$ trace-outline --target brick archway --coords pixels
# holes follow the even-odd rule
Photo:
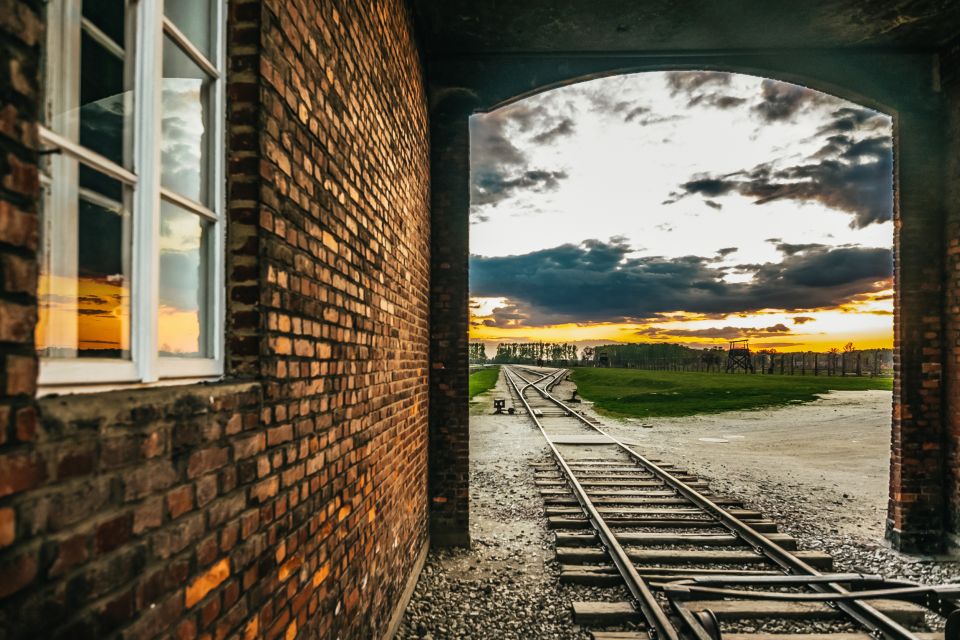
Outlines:
[[[463,544],[469,542],[469,424],[467,412],[468,362],[469,159],[469,115],[503,106],[542,91],[603,76],[649,71],[706,69],[750,74],[802,84],[888,113],[894,117],[894,255],[895,265],[894,382],[887,537],[891,545],[904,551],[939,551],[950,529],[945,523],[958,520],[947,494],[954,481],[946,457],[952,449],[943,417],[944,319],[944,186],[941,97],[929,54],[800,54],[788,53],[621,57],[597,55],[575,57],[545,56],[454,57],[437,61],[431,70],[432,198],[432,233],[431,424],[430,476],[432,537],[435,544]]]

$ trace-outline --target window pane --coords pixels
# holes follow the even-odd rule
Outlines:
[[[84,17],[88,19],[80,28],[80,80],[79,111],[74,112],[69,100],[61,102],[61,108],[69,111],[65,120],[62,114],[55,125],[59,131],[71,137],[76,134],[76,129],[72,129],[70,113],[77,113],[79,120],[79,143],[123,166],[130,167],[130,117],[133,97],[126,68],[128,57],[124,49],[124,4],[120,2],[84,2]]]
[[[125,0],[83,0],[82,13],[84,18],[88,19],[100,30],[116,43],[123,46],[125,41]]]
[[[211,43],[212,3],[208,0],[164,0],[164,13],[191,42],[195,46],[209,59],[211,58]]]
[[[44,228],[39,287],[39,315],[36,336],[40,356],[53,358],[66,357],[129,358],[130,296],[130,192],[123,185],[99,174],[88,186],[81,186],[75,199],[61,202],[49,198],[44,209]],[[120,200],[113,199],[110,194],[120,194]],[[98,189],[96,185],[107,185],[107,189]],[[54,189],[53,193],[70,193]]]
[[[208,243],[210,224],[198,216],[166,201],[161,202],[160,260],[159,341],[159,355],[164,356],[197,357],[209,357],[208,338]]]
[[[208,77],[171,39],[164,37],[163,82],[162,158],[161,179],[162,185],[196,202],[207,204],[208,176],[210,158],[208,137],[210,132],[208,98],[210,82]]]

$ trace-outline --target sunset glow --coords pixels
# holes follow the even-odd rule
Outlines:
[[[695,347],[725,345],[728,340],[746,338],[756,348],[823,351],[852,342],[859,349],[892,348],[893,291],[892,266],[892,122],[888,116],[803,87],[745,75],[695,71],[637,74],[596,80],[547,92],[472,119],[471,339],[488,343],[536,341],[571,342],[584,346],[615,342],[677,343]]]

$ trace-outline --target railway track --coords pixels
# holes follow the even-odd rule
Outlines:
[[[777,524],[734,500],[713,494],[706,483],[667,463],[646,458],[628,443],[606,432],[602,422],[578,412],[573,403],[560,400],[552,391],[567,375],[567,370],[542,370],[512,366],[503,368],[516,410],[527,415],[543,433],[554,461],[536,466],[536,482],[544,499],[549,528],[556,530],[556,553],[563,582],[625,588],[626,599],[574,603],[574,621],[591,629],[595,640],[905,640],[960,639],[959,585],[924,586],[874,575],[833,572],[832,558],[823,552],[798,550],[795,538],[778,531]],[[928,623],[932,613],[946,619],[946,631],[931,631]]]

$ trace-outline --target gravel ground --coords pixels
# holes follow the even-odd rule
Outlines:
[[[558,584],[559,566],[554,559],[552,534],[547,531],[542,500],[534,484],[532,463],[550,460],[540,433],[521,416],[491,416],[493,396],[510,397],[501,377],[495,392],[479,399],[471,411],[471,549],[431,550],[397,637],[401,639],[451,639],[455,638],[520,640],[534,638],[590,639],[590,635],[572,622],[571,601],[587,599],[615,599],[616,590],[592,590]]]
[[[397,636],[402,639],[493,638],[501,639],[554,638],[589,639],[589,634],[572,622],[571,601],[624,599],[621,590],[559,585],[559,565],[554,561],[552,535],[547,528],[530,464],[551,459],[538,431],[516,416],[491,416],[492,396],[509,397],[502,377],[494,393],[480,399],[471,409],[471,549],[431,551]],[[960,581],[960,563],[949,559],[907,557],[884,547],[875,522],[878,504],[862,505],[882,493],[874,486],[843,489],[850,467],[838,463],[835,475],[830,464],[821,463],[813,474],[796,473],[799,464],[770,464],[769,452],[762,465],[744,465],[742,474],[726,452],[711,458],[711,452],[724,449],[701,447],[691,454],[686,445],[692,435],[705,436],[704,421],[691,418],[696,430],[667,429],[659,422],[651,430],[624,421],[613,429],[621,436],[635,435],[642,451],[682,466],[706,479],[719,494],[737,497],[777,522],[799,540],[802,549],[820,549],[834,555],[836,571],[861,571],[929,583]],[[821,410],[830,416],[830,430],[843,422],[843,405],[862,427],[865,415],[885,416],[882,405],[890,399],[875,396],[856,401],[828,402]],[[800,418],[809,423],[810,407],[806,405],[764,411],[763,423],[789,426]],[[743,412],[709,417],[707,424],[724,424],[725,433],[747,433],[733,428],[748,423],[757,426],[759,416],[751,411],[743,423]],[[861,448],[876,457],[877,442],[869,442]],[[567,382],[556,391],[559,397],[573,389]],[[877,460],[861,460],[864,469],[876,468]],[[936,628],[942,622],[933,616],[929,621]],[[671,425],[683,424],[684,419],[672,419]],[[790,455],[795,455],[796,442],[791,443]],[[758,625],[757,630],[781,630]]]
[[[929,584],[960,582],[960,564],[955,557],[930,558],[904,555],[887,547],[883,539],[889,457],[890,393],[869,391],[865,392],[832,392],[816,402],[776,409],[668,419],[651,419],[640,423],[602,418],[618,437],[638,440],[638,452],[677,464],[709,481],[712,489],[720,495],[741,498],[747,507],[756,509],[780,525],[780,530],[796,536],[801,549],[821,550],[833,556],[835,570],[871,573]],[[930,615],[927,622],[935,629],[942,629],[942,619]],[[571,393],[572,383],[564,383],[556,393]],[[593,414],[587,402],[583,409]]]

